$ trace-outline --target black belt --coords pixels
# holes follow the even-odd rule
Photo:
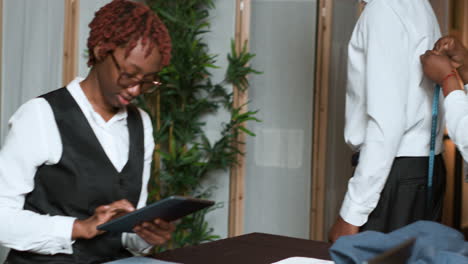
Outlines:
[[[360,152],[355,152],[351,157],[351,163],[352,167],[356,167],[358,165],[359,161]]]

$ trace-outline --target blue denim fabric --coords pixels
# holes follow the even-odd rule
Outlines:
[[[458,231],[435,222],[425,221],[419,221],[387,234],[374,231],[367,231],[355,235],[342,237],[336,241],[334,245],[330,248],[330,253],[335,264],[353,264],[362,263],[386,251],[395,247],[411,238],[416,238],[412,251],[411,257],[407,263],[412,264],[459,264],[468,263],[468,242],[464,241],[464,236]]]

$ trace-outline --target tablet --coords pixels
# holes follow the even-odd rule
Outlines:
[[[200,210],[214,205],[214,201],[193,198],[178,196],[172,196],[146,206],[137,210],[115,219],[98,226],[97,229],[112,232],[133,232],[133,228],[138,224],[147,221],[151,221],[157,218],[170,222]]]

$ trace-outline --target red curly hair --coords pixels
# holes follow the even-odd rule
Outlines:
[[[118,47],[126,47],[125,57],[127,57],[131,51],[137,44],[138,40],[142,39],[142,46],[148,45],[145,56],[148,56],[156,45],[161,55],[162,61],[162,66],[166,66],[169,64],[171,55],[171,40],[167,28],[156,14],[152,10],[142,3],[137,3],[126,0],[114,0],[97,11],[94,18],[89,25],[90,29],[90,33],[87,44],[89,52],[88,66],[96,65],[97,59],[93,51],[96,46],[100,46],[99,53],[99,57],[104,57],[115,50]]]

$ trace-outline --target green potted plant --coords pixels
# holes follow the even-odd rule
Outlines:
[[[150,0],[146,2],[162,19],[170,32],[173,46],[171,65],[165,68],[160,75],[163,85],[158,92],[138,99],[139,106],[146,110],[152,118],[156,146],[150,183],[150,202],[174,195],[180,195],[204,198],[209,198],[214,186],[202,186],[202,182],[210,172],[217,170],[227,170],[236,163],[236,155],[241,154],[236,146],[244,142],[238,142],[239,133],[245,133],[254,136],[243,124],[248,121],[260,121],[255,117],[256,111],[241,112],[241,108],[233,107],[233,93],[226,88],[230,85],[243,91],[249,87],[247,75],[260,73],[248,65],[254,55],[247,52],[245,44],[241,52],[236,52],[234,42],[231,40],[231,52],[228,56],[228,66],[224,80],[220,83],[213,83],[209,69],[215,67],[216,55],[209,54],[203,35],[209,33],[209,11],[215,7],[213,0]],[[178,224],[171,241],[167,246],[157,249],[161,251],[170,248],[174,248],[197,244],[219,238],[208,225],[205,218],[208,209],[183,218]],[[220,139],[211,144],[203,129],[205,124],[201,118],[214,114],[223,106],[230,114],[230,120],[222,124]]]

